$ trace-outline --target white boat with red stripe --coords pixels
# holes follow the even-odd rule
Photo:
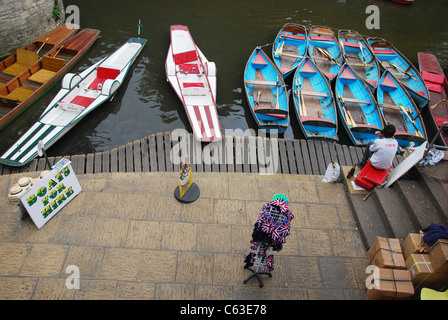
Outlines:
[[[167,56],[165,67],[166,71],[167,79],[181,100],[185,109],[196,139],[203,142],[210,142],[222,140],[222,135],[215,101],[217,88],[216,67],[215,63],[208,60],[196,45],[187,26],[179,25],[171,25],[170,30],[171,42]]]

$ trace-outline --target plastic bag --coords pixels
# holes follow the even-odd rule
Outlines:
[[[325,175],[322,181],[323,182],[328,183],[332,182],[335,183],[339,179],[340,173],[340,166],[337,161],[332,161],[328,166],[326,170]]]

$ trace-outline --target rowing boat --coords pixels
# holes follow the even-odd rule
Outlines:
[[[445,126],[442,128],[443,123],[448,123],[448,82],[443,70],[436,56],[432,54],[424,52],[418,52],[419,69],[424,80],[428,88],[430,98],[429,107],[422,110],[425,118],[429,120],[427,123],[428,134],[430,128],[435,133],[439,130],[441,130],[441,138],[436,138],[436,143],[443,146],[448,147],[448,127]]]
[[[300,127],[306,139],[313,139],[333,141],[338,141],[337,130],[337,114],[333,94],[330,86],[326,78],[309,57],[306,57],[297,68],[293,78],[293,99],[296,113]]]
[[[285,83],[282,76],[273,63],[260,47],[257,47],[252,53],[246,65],[244,73],[244,86],[250,110],[258,126],[266,131],[277,130],[282,133],[287,129],[289,122],[288,112],[289,108],[289,101]]]
[[[330,28],[318,26],[313,26],[310,30],[308,38],[308,54],[317,66],[325,75],[330,81],[335,78],[343,64],[343,57],[341,49],[334,33]]]
[[[340,30],[338,33],[338,39],[344,54],[345,60],[351,67],[354,70],[360,75],[372,91],[374,92],[380,78],[380,67],[378,62],[369,45],[358,32],[351,30]]]
[[[0,129],[2,129],[19,115],[27,108],[35,102],[66,73],[91,47],[101,32],[93,29],[82,29],[77,33],[64,41],[63,42],[23,71],[19,75],[8,82],[5,86],[0,89]]]
[[[305,56],[307,51],[307,32],[305,26],[293,23],[287,23],[281,28],[276,37],[272,49],[272,53],[273,61],[284,78],[291,74],[297,66],[298,66]]]
[[[96,63],[79,74],[68,73],[63,77],[62,88],[56,95],[35,124],[15,143],[0,158],[0,163],[11,166],[23,166],[29,162],[37,156],[39,140],[43,142],[43,148],[46,150],[85,117],[98,107],[110,99],[122,84],[127,73],[146,43],[146,39],[136,38],[131,38],[112,54]]]
[[[17,49],[14,53],[0,62],[0,88],[24,71],[33,64],[39,60],[45,55],[49,55],[57,46],[77,32],[77,27],[69,28],[64,24],[54,29],[22,48]]]
[[[404,86],[415,101],[418,107],[421,109],[429,103],[429,94],[425,83],[420,73],[406,57],[393,46],[393,44],[383,39],[377,38],[368,38],[367,40],[373,52],[381,64],[384,70],[389,70]]]
[[[196,139],[203,142],[221,141],[222,135],[216,105],[216,95],[217,87],[216,72],[217,72],[215,63],[209,61],[195,43],[187,26],[179,25],[172,25],[170,28],[171,43],[168,52],[165,66],[167,79],[182,102],[183,104]]]
[[[337,75],[335,87],[336,98],[338,102],[338,112],[345,128],[350,138],[354,145],[360,147],[365,146],[379,137],[374,132],[381,130],[384,126],[382,117],[376,101],[370,90],[360,76],[346,63]]]
[[[407,91],[403,86],[389,71],[385,71],[380,80],[376,95],[377,97],[377,101],[384,117],[385,123],[394,125],[396,129],[395,138],[401,147],[409,147],[412,141],[415,147],[419,146],[427,140],[426,132],[423,120],[418,108]]]

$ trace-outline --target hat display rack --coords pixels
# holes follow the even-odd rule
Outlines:
[[[253,273],[242,282],[245,284],[254,278],[258,279],[260,289],[264,286],[261,275],[268,275],[270,278],[274,269],[274,255],[270,252],[275,251],[281,251],[284,243],[286,242],[286,238],[290,233],[290,224],[294,216],[289,210],[289,202],[287,198],[284,194],[275,194],[271,202],[264,205],[254,226],[250,247],[251,251],[244,256],[245,265],[243,269],[247,269]]]

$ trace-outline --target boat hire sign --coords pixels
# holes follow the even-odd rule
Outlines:
[[[37,228],[40,229],[68,203],[78,194],[82,191],[81,187],[69,160],[64,158],[57,163],[52,167],[52,171],[40,180],[20,198],[21,203],[30,216]]]

